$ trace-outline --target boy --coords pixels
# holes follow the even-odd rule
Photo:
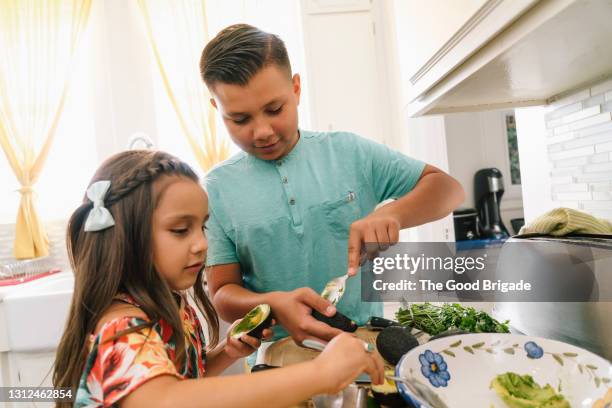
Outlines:
[[[318,295],[328,280],[346,273],[355,275],[359,267],[361,247],[366,243],[378,243],[382,249],[399,241],[399,229],[419,225],[445,216],[463,201],[463,191],[458,182],[438,169],[350,133],[309,132],[298,128],[297,108],[300,95],[300,76],[292,73],[284,43],[277,37],[244,23],[225,28],[204,48],[200,63],[202,77],[212,96],[211,102],[221,115],[232,139],[243,151],[210,171],[207,177],[207,187],[210,199],[210,219],[208,223],[209,247],[207,263],[207,280],[213,302],[220,315],[227,321],[237,320],[257,304],[269,303],[276,319],[299,344],[306,338],[327,341],[341,332],[311,317],[312,308],[331,317],[336,308]],[[361,302],[360,279],[348,279],[345,293],[337,306],[341,312],[363,326],[371,315],[382,316],[382,304]],[[391,198],[397,200],[374,211],[377,204]]]

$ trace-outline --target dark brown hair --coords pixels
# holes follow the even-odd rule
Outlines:
[[[245,86],[254,75],[263,68],[273,64],[278,66],[286,71],[289,79],[291,78],[291,67],[286,48],[284,43],[278,36],[266,32],[247,24],[234,24],[220,31],[205,47],[200,58],[200,72],[203,80],[210,89],[217,82]]]
[[[84,232],[84,223],[93,205],[87,196],[70,217],[67,234],[67,246],[70,263],[75,275],[75,286],[65,330],[57,351],[53,377],[54,386],[72,388],[75,393],[82,375],[89,350],[89,337],[95,329],[100,319],[111,304],[115,295],[125,293],[133,297],[151,322],[135,329],[151,326],[162,318],[174,329],[172,339],[176,347],[175,365],[180,368],[184,362],[185,354],[184,334],[177,303],[169,286],[155,269],[153,263],[151,228],[153,211],[159,198],[153,191],[152,185],[160,176],[169,175],[185,177],[198,183],[198,177],[187,164],[166,153],[157,151],[138,150],[122,152],[111,157],[102,164],[89,184],[102,180],[111,180],[110,188],[104,199],[105,206],[111,213],[115,221],[115,226],[96,232]],[[211,346],[218,342],[219,321],[213,306],[205,293],[200,270],[193,288],[195,304],[206,318]]]

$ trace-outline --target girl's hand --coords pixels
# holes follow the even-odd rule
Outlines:
[[[232,329],[241,319],[234,322],[228,330],[226,338],[226,343],[224,347],[224,351],[226,355],[234,359],[237,359],[248,356],[258,349],[262,341],[254,337],[249,336],[245,333],[239,338],[234,338],[230,336]],[[263,340],[265,340],[272,337],[272,330],[269,328],[263,331]]]
[[[352,334],[347,333],[343,333],[333,339],[313,362],[317,365],[323,381],[326,386],[325,393],[332,394],[336,393],[344,389],[360,375],[365,372],[370,376],[373,384],[381,384],[384,380],[384,363],[379,354],[375,351],[366,351],[366,343]]]

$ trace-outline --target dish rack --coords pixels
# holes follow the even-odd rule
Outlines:
[[[7,264],[0,265],[0,286],[7,286],[19,284],[41,278],[60,271],[60,269],[53,267],[50,257],[42,257],[33,259],[17,261]]]

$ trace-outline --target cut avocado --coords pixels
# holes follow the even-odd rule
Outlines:
[[[338,311],[331,317],[326,316],[322,314],[315,310],[313,310],[312,315],[315,319],[327,324],[332,327],[348,332],[355,332],[358,327],[356,323]]]
[[[548,384],[542,387],[534,381],[533,377],[529,375],[521,375],[511,372],[506,372],[495,377],[490,384],[490,388],[494,390],[510,408],[571,408],[568,402],[563,395],[558,393]]]
[[[243,319],[235,326],[233,328],[230,335],[234,338],[239,338],[245,333],[250,336],[261,340],[263,334],[263,330],[270,326],[272,320],[271,307],[267,304],[260,304],[247,313]]]
[[[411,329],[400,326],[390,326],[383,329],[378,336],[376,340],[377,349],[383,358],[392,365],[396,365],[404,354],[413,348],[419,345],[418,340],[411,333]]]
[[[396,408],[409,406],[401,396],[394,381],[387,378],[386,377],[382,385],[378,385],[372,384],[371,389],[374,399],[382,406]],[[393,370],[386,370],[385,375],[393,376],[395,375]]]

